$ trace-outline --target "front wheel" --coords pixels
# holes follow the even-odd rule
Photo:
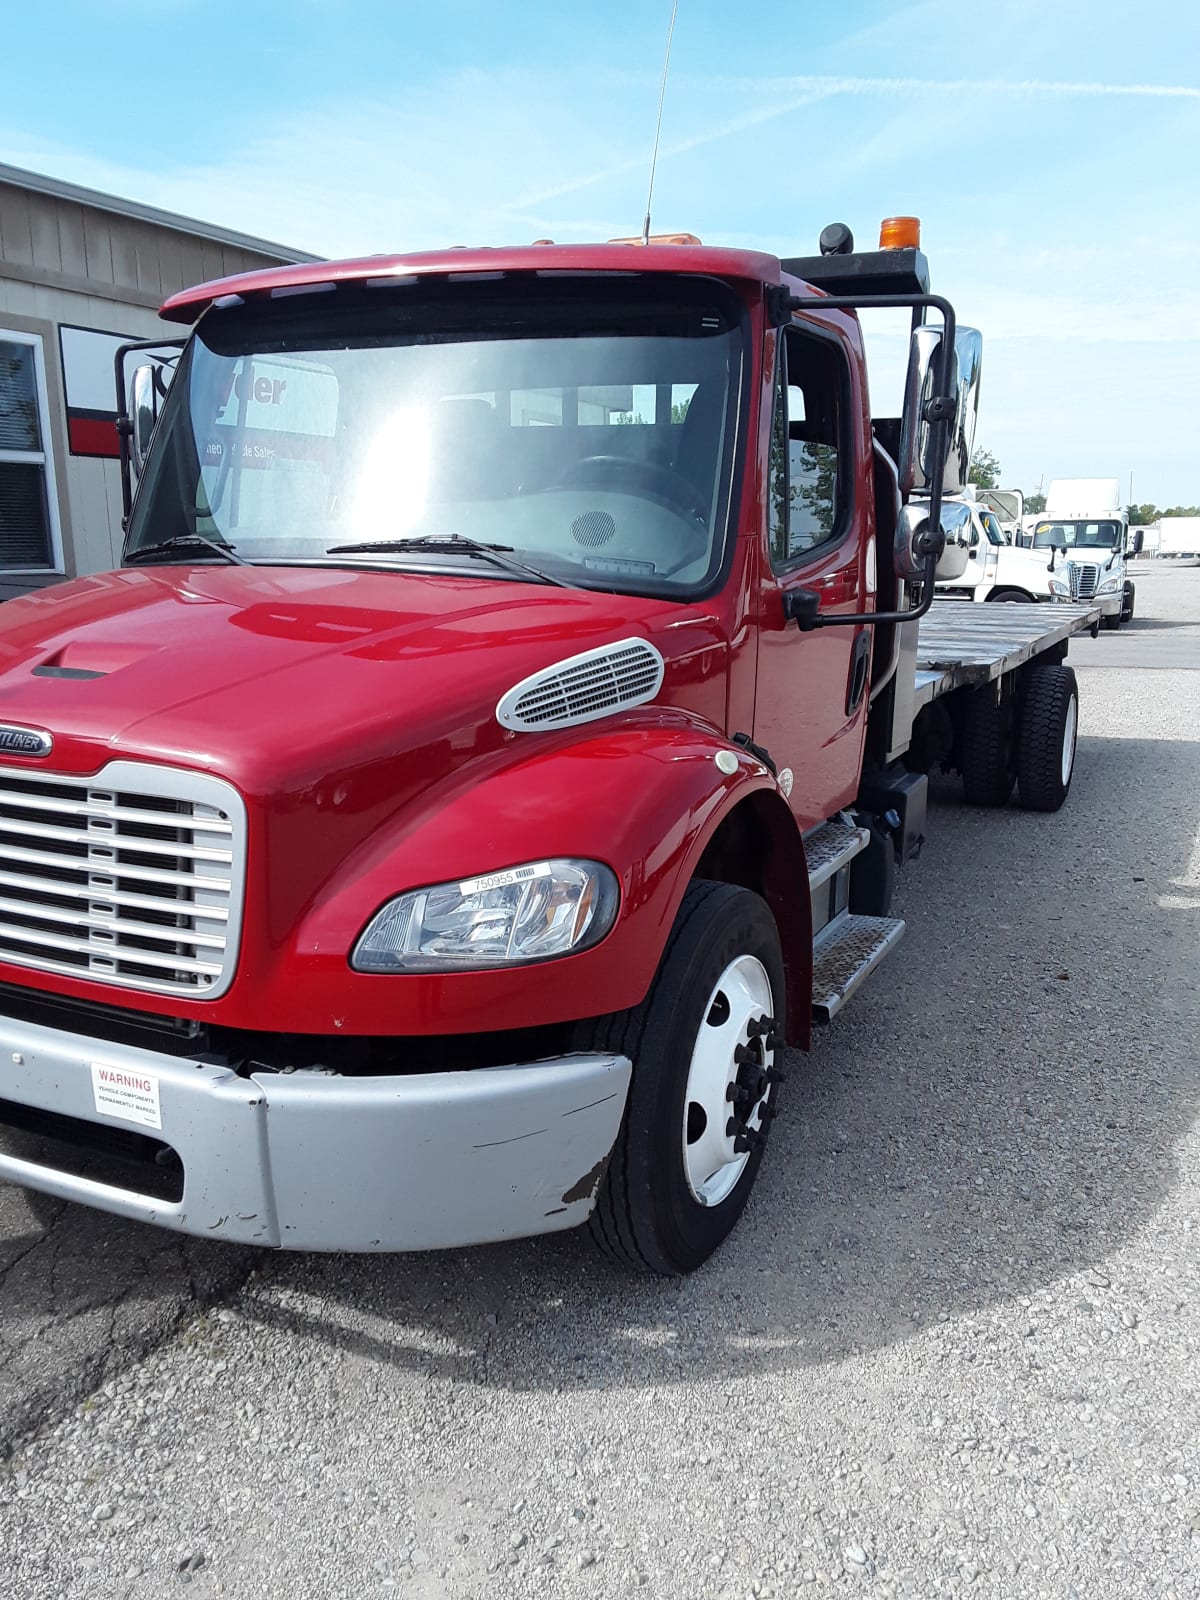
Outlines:
[[[1021,603],[1033,603],[1033,597],[1021,590],[1009,588],[995,591],[989,597],[989,603],[1002,603],[1006,602]]]
[[[1049,812],[1057,811],[1067,799],[1074,767],[1078,724],[1078,693],[1074,670],[1058,664],[1031,668],[1027,682],[1017,749],[1017,778],[1020,803],[1024,808]]]
[[[686,892],[651,990],[639,1007],[579,1025],[576,1047],[627,1054],[634,1066],[625,1118],[589,1225],[594,1240],[608,1257],[640,1271],[673,1276],[701,1265],[731,1232],[747,1201],[761,1163],[768,1128],[776,1109],[784,1000],[784,971],[778,930],[767,904],[749,889],[697,880]]]
[[[1133,619],[1135,611],[1135,586],[1132,582],[1126,586],[1124,601],[1124,606],[1121,617],[1122,622],[1128,622]]]

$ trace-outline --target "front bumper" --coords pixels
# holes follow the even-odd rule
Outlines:
[[[358,1078],[308,1073],[237,1075],[231,1070],[0,1017],[0,1124],[27,1126],[30,1112],[75,1119],[94,1128],[144,1135],[171,1147],[182,1164],[182,1198],[169,1201],[8,1152],[0,1144],[0,1179],[196,1236],[278,1248],[347,1251],[406,1251],[483,1243],[572,1228],[588,1217],[623,1117],[631,1069],[627,1058],[607,1055],[566,1056],[531,1064],[417,1075]],[[101,1066],[117,1088],[96,1088]]]
[[[1069,596],[1057,595],[1053,597],[1058,603],[1074,605],[1084,605],[1097,608],[1103,616],[1112,616],[1122,612],[1124,604],[1123,592],[1118,591],[1117,593],[1073,599]]]

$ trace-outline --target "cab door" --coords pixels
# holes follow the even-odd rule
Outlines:
[[[770,753],[801,827],[809,827],[854,801],[859,782],[868,703],[873,628],[839,626],[803,632],[785,616],[784,601],[790,590],[815,591],[821,614],[851,614],[874,608],[874,509],[865,482],[856,484],[855,459],[870,448],[864,402],[845,347],[837,336],[793,323],[780,336],[768,473],[768,524],[762,550],[759,664],[755,712],[755,741]]]

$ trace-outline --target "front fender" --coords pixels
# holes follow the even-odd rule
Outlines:
[[[658,714],[549,748],[530,742],[530,753],[412,814],[403,812],[356,852],[310,907],[260,996],[260,1012],[286,1015],[288,1032],[405,1035],[482,1032],[564,1022],[632,1007],[645,997],[689,877],[725,817],[755,793],[779,797],[774,778],[759,761],[685,713]],[[369,917],[398,893],[558,855],[605,861],[619,878],[622,899],[616,926],[598,946],[580,954],[524,967],[466,973],[370,976],[350,970],[348,955]],[[717,766],[717,753],[737,763],[729,773]]]

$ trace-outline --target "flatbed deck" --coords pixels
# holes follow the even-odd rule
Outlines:
[[[918,634],[915,710],[961,686],[978,686],[997,679],[1034,656],[1073,635],[1091,628],[1101,616],[1098,606],[1082,604],[1018,603],[980,604],[968,601],[938,600],[921,621]]]

